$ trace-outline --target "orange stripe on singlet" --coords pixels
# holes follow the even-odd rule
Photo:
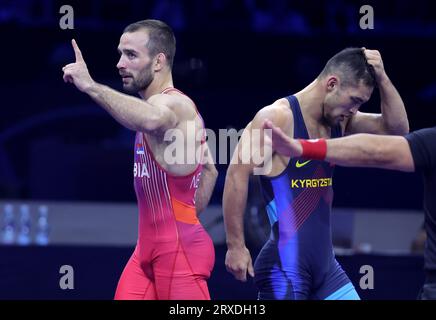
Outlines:
[[[172,197],[171,199],[174,215],[176,220],[182,222],[189,224],[196,224],[200,223],[197,217],[196,208],[193,206],[187,204],[176,199]]]

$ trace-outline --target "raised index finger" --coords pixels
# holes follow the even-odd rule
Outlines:
[[[72,40],[72,44],[75,54],[76,62],[81,61],[83,61],[83,57],[81,52],[75,40],[73,38]]]

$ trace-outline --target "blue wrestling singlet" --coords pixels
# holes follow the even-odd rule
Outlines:
[[[334,168],[329,162],[299,158],[295,158],[290,160],[286,168],[280,175],[271,178],[264,176],[260,176],[260,182],[266,202],[266,207],[271,227],[270,237],[260,252],[255,262],[255,281],[259,291],[259,299],[337,299],[358,300],[359,296],[349,279],[336,260],[333,251],[330,220],[331,209],[333,197],[332,180]],[[298,101],[295,96],[288,96],[294,119],[294,138],[310,139],[307,131]],[[341,128],[339,124],[331,130],[331,138],[342,136]]]

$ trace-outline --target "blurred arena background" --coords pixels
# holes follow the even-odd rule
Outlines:
[[[243,128],[259,109],[276,99],[298,91],[314,79],[331,56],[347,46],[363,46],[381,51],[386,71],[403,98],[408,114],[411,131],[436,125],[436,12],[431,1],[288,1],[236,0],[188,1],[162,0],[146,1],[94,0],[90,1],[18,0],[0,2],[1,65],[0,168],[0,216],[2,243],[0,247],[0,299],[112,299],[121,272],[135,246],[137,215],[132,173],[134,133],[122,127],[83,94],[62,81],[62,66],[73,61],[74,55],[70,42],[71,38],[77,39],[93,79],[122,91],[122,84],[115,66],[118,60],[117,46],[123,27],[135,21],[150,18],[160,19],[168,23],[176,32],[177,48],[173,73],[175,85],[193,98],[210,129]],[[424,278],[422,257],[418,239],[423,221],[421,180],[419,175],[371,169],[336,168],[334,182],[333,235],[339,261],[352,280],[362,299],[415,299]],[[256,289],[252,282],[240,283],[224,270],[225,245],[221,206],[226,164],[217,164],[219,175],[210,206],[200,218],[216,244],[216,262],[209,286],[212,299],[256,299]],[[255,256],[269,231],[254,180],[246,216],[247,242]],[[59,286],[61,265],[72,265],[76,281],[74,290],[62,290]],[[360,270],[363,265],[373,266],[375,276],[374,289],[359,289]],[[63,30],[58,23],[62,16],[59,10],[64,3],[74,8],[74,30]],[[362,30],[359,26],[361,5],[371,5],[374,10],[374,29]],[[362,111],[379,112],[379,97],[376,89],[371,100],[362,107]],[[38,233],[48,230],[48,244],[36,241]],[[21,231],[29,226],[29,240],[19,241]],[[8,224],[14,227],[13,241],[5,235]],[[42,211],[48,212],[48,229],[44,223]]]

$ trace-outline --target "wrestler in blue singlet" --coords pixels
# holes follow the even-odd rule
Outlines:
[[[290,160],[286,168],[280,175],[271,178],[264,176],[260,177],[261,185],[266,202],[268,215],[271,226],[271,235],[259,254],[254,265],[255,273],[255,281],[259,289],[259,299],[335,299],[358,300],[359,296],[351,282],[336,260],[333,250],[330,221],[331,208],[333,198],[332,179],[334,167],[327,162],[314,160],[309,161],[303,158],[295,158]],[[294,138],[309,139],[308,133],[298,101],[295,96],[288,96],[294,119]],[[342,136],[340,124],[331,130],[331,139]]]

